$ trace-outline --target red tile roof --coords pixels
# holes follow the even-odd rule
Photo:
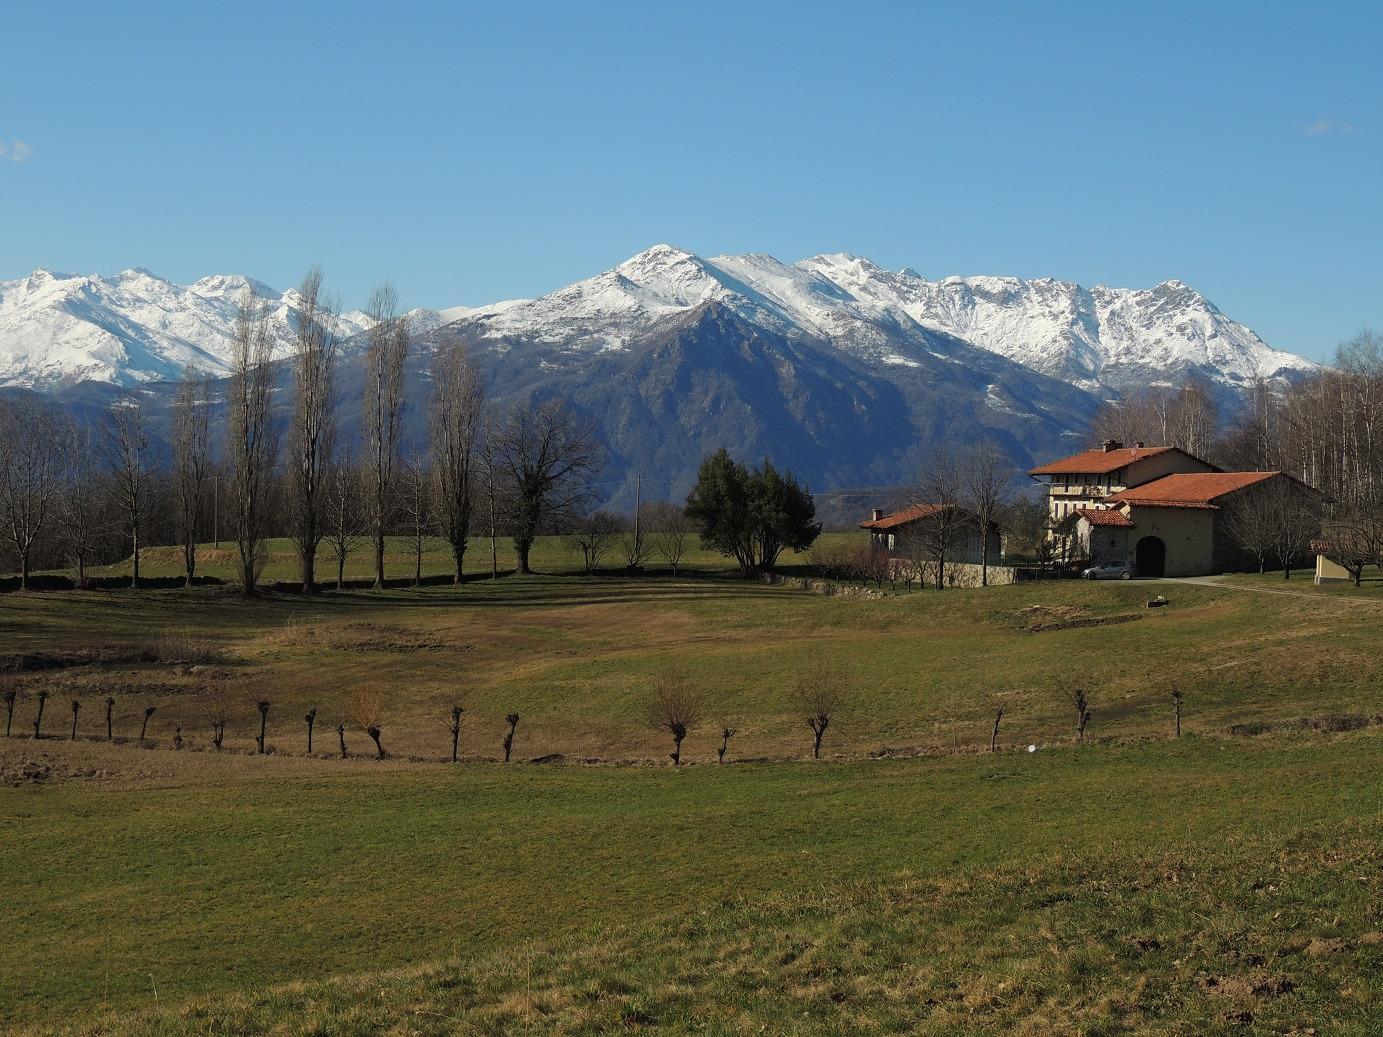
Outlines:
[[[1119,527],[1133,527],[1135,523],[1120,511],[1112,509],[1105,510],[1093,509],[1076,509],[1074,513],[1084,519],[1092,526]]]
[[[878,519],[866,521],[859,524],[862,529],[884,530],[893,528],[920,519],[932,516],[945,509],[947,505],[933,504],[918,504]]]
[[[1217,506],[1214,501],[1250,486],[1283,475],[1279,472],[1215,472],[1211,473],[1184,473],[1168,475],[1139,486],[1116,493],[1103,499],[1109,503],[1126,503],[1134,505],[1215,510]]]
[[[1178,449],[1170,446],[1144,447],[1118,448],[1106,451],[1102,448],[1092,449],[1031,469],[1028,475],[1091,474],[1103,474],[1115,471],[1132,463]]]

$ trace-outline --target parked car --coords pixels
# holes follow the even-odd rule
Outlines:
[[[1083,569],[1081,574],[1082,578],[1092,580],[1110,580],[1114,579],[1131,580],[1136,574],[1133,564],[1126,561],[1109,561]]]

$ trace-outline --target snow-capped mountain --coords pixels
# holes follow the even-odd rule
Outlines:
[[[292,350],[300,301],[295,288],[281,293],[244,276],[208,276],[189,286],[179,286],[142,269],[129,269],[112,276],[58,274],[41,268],[27,278],[0,283],[0,384],[50,389],[86,380],[126,385],[177,378],[190,364],[218,376],[226,373],[238,303],[246,290],[269,302],[272,334],[280,356]],[[339,316],[335,330],[343,338],[357,334],[370,325],[367,315],[355,310]],[[442,321],[434,315],[420,315],[420,326],[437,327]]]
[[[463,317],[485,338],[500,342],[513,336],[575,352],[622,348],[662,320],[714,300],[745,319],[778,332],[821,339],[858,358],[886,365],[911,365],[916,349],[935,351],[937,344],[925,332],[940,332],[1103,396],[1150,384],[1180,384],[1192,375],[1233,390],[1261,377],[1270,380],[1295,377],[1316,367],[1310,361],[1271,347],[1181,281],[1168,281],[1146,290],[1083,286],[1047,278],[951,277],[932,282],[909,270],[888,272],[866,259],[846,254],[822,255],[788,265],[764,254],[724,255],[707,260],[667,245],[657,245],[598,276],[537,299],[480,308]]]
[[[892,273],[853,255],[827,255],[789,264],[762,254],[704,257],[659,244],[596,276],[535,299],[410,313],[417,344],[409,361],[405,437],[416,445],[426,439],[425,396],[432,347],[463,342],[482,371],[497,408],[537,397],[560,396],[598,421],[607,455],[601,492],[607,502],[627,504],[631,473],[640,472],[648,499],[684,496],[701,458],[722,445],[745,458],[771,457],[819,489],[905,484],[933,448],[988,441],[1001,445],[1019,471],[1079,446],[1101,401],[1135,386],[1203,378],[1230,404],[1253,376],[1291,380],[1313,365],[1271,348],[1186,286],[1172,281],[1145,291],[1091,288],[1049,280],[954,277],[932,282],[908,270]],[[299,299],[242,277],[210,277],[184,288],[135,269],[110,277],[73,277],[38,271],[27,279],[0,284],[0,395],[36,386],[69,412],[100,421],[112,399],[142,383],[152,429],[167,429],[176,378],[189,363],[224,374],[239,297],[247,289],[269,301],[279,350],[292,350]],[[369,318],[357,311],[341,316],[338,333],[351,337],[339,379],[341,436],[356,436],[363,382],[356,347]],[[290,370],[280,368],[275,405],[284,421],[292,399]]]
[[[794,340],[828,343],[845,356],[878,367],[917,367],[925,356],[951,356],[960,341],[1105,397],[1150,384],[1178,384],[1193,374],[1232,393],[1256,377],[1292,378],[1315,367],[1309,361],[1272,348],[1182,282],[1169,281],[1145,290],[1089,287],[1044,278],[950,277],[931,282],[910,270],[890,272],[861,257],[827,254],[789,264],[760,253],[703,258],[668,245],[657,245],[603,273],[539,298],[410,314],[416,334],[431,335],[445,327],[498,348],[520,342],[543,353],[546,364],[603,351],[629,349],[667,320],[716,302],[752,325]],[[280,293],[242,276],[211,276],[184,288],[135,268],[110,277],[64,275],[38,269],[28,278],[0,283],[0,384],[48,389],[89,379],[124,385],[175,378],[191,363],[217,375],[226,371],[237,300],[247,289],[271,302],[274,337],[284,353],[293,348],[298,300],[294,289]],[[337,332],[347,338],[369,327],[367,315],[354,311],[341,315]]]

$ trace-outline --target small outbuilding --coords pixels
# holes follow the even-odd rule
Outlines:
[[[871,546],[892,556],[909,552],[909,538],[927,539],[940,521],[949,518],[954,524],[954,531],[948,538],[950,544],[945,553],[947,562],[981,564],[986,538],[988,539],[988,558],[993,565],[1001,556],[1000,526],[992,520],[982,538],[980,518],[972,512],[954,505],[921,503],[888,514],[882,509],[873,509],[869,520],[859,525],[870,533]]]

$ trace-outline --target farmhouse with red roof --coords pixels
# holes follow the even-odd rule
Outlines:
[[[1032,469],[1029,474],[1046,482],[1050,525],[1053,535],[1071,538],[1080,554],[1093,562],[1132,561],[1139,576],[1180,576],[1203,575],[1246,567],[1247,559],[1231,533],[1233,515],[1266,507],[1283,494],[1293,497],[1316,492],[1281,472],[1226,472],[1175,447],[1124,446],[1107,442],[1102,449],[1090,450]]]

